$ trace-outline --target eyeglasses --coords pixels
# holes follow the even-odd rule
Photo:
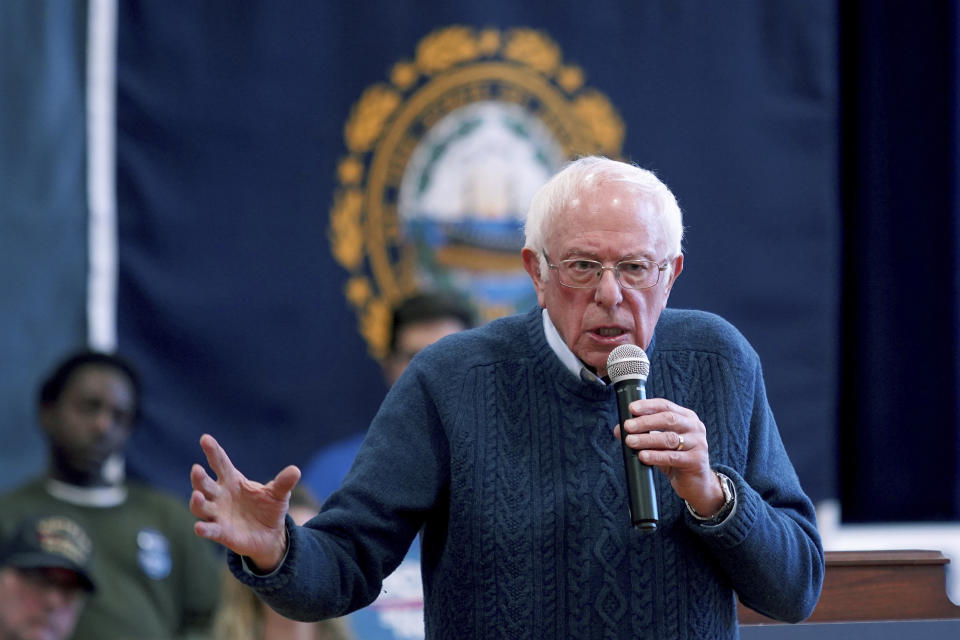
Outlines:
[[[593,260],[578,258],[563,260],[556,264],[552,264],[548,255],[544,249],[543,254],[547,261],[548,267],[557,271],[560,284],[572,288],[594,288],[598,286],[605,270],[612,270],[621,286],[628,289],[644,289],[653,287],[658,283],[661,272],[665,271],[669,265],[668,261],[661,265],[653,261],[635,260],[623,260],[610,267],[606,267],[600,262]]]

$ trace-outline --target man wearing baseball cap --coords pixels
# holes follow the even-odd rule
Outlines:
[[[63,640],[71,635],[88,594],[96,590],[89,571],[93,548],[89,536],[75,521],[61,515],[48,515],[28,519],[19,526],[14,535],[0,547],[0,640]]]

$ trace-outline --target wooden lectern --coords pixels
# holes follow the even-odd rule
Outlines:
[[[805,622],[839,622],[944,619],[960,619],[960,607],[952,603],[946,595],[946,566],[950,560],[938,551],[918,550],[897,550],[893,551],[837,551],[825,553],[825,577],[820,599],[812,614]],[[739,604],[740,625],[777,624],[775,621]]]

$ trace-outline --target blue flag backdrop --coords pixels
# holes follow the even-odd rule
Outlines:
[[[409,193],[428,196],[423,181],[440,177],[440,167],[423,159],[420,190],[402,182],[410,161],[450,152],[443,168],[467,162],[452,150],[470,148],[465,128],[443,135],[444,119],[473,102],[501,105],[513,149],[534,149],[543,172],[555,165],[557,153],[606,152],[653,170],[676,192],[688,226],[685,269],[670,304],[716,311],[738,326],[761,354],[773,410],[805,487],[815,499],[835,496],[834,455],[837,355],[838,251],[836,21],[833,2],[745,1],[715,5],[671,0],[582,4],[491,2],[166,2],[129,0],[119,3],[116,21],[116,347],[140,366],[145,382],[144,414],[127,463],[131,472],[185,496],[190,464],[201,459],[197,440],[204,431],[215,434],[250,478],[267,480],[287,463],[302,464],[326,442],[366,427],[385,391],[374,356],[381,347],[383,313],[393,299],[426,277],[447,278],[423,264],[468,264],[474,253],[451,252],[448,236],[411,248],[410,230],[436,228],[405,217]],[[20,434],[32,428],[25,391],[67,342],[58,336],[71,331],[77,344],[87,339],[76,327],[85,281],[69,276],[48,280],[88,244],[78,227],[68,250],[45,252],[42,260],[6,255],[4,272],[30,273],[6,285],[57,308],[43,318],[50,339],[29,352],[10,352],[26,366],[6,392],[17,396],[18,412],[3,416]],[[21,113],[1,131],[25,131],[12,149],[4,135],[4,187],[14,188],[18,204],[4,205],[4,219],[29,226],[33,234],[56,235],[55,203],[40,201],[41,217],[26,214],[32,192],[15,184],[12,157],[43,140],[48,124],[35,113]],[[29,23],[35,38],[56,22],[64,32],[83,32],[86,18],[53,2]],[[61,69],[75,83],[82,77],[83,52],[35,61],[39,69]],[[31,171],[69,177],[84,163],[76,152],[31,167]],[[514,221],[478,224],[478,209],[459,230],[481,231],[488,241],[517,227]],[[82,187],[66,218],[76,228],[87,219]],[[515,264],[501,255],[493,269],[501,280],[520,267],[518,251]],[[15,348],[19,318],[9,319],[0,339]],[[37,102],[55,101],[64,84],[40,86]],[[480,193],[495,193],[503,172],[478,183]],[[489,317],[511,308],[507,302],[484,298]],[[76,108],[59,123],[84,112],[80,89],[68,96]],[[18,437],[3,456],[19,457],[25,440]],[[3,35],[18,33],[5,6]],[[455,122],[480,128],[490,123],[479,116]],[[19,467],[0,479],[9,485],[27,472]],[[488,285],[479,277],[469,281],[474,292]],[[506,202],[497,211],[515,213],[519,205]],[[6,94],[0,101],[6,115],[14,101]],[[509,304],[523,305],[522,286]]]
[[[34,419],[33,398],[40,373],[65,351],[85,341],[86,277],[87,272],[86,155],[84,116],[84,65],[86,45],[84,4],[69,2],[47,3],[21,1],[0,3],[0,413],[0,485],[7,486],[45,467],[42,437]]]

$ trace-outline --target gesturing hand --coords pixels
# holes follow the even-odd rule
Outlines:
[[[285,468],[266,484],[249,480],[234,466],[224,450],[212,436],[205,434],[200,438],[200,444],[217,479],[213,479],[200,464],[193,464],[190,477],[193,490],[190,500],[190,511],[200,520],[194,524],[195,534],[221,544],[241,555],[249,557],[259,571],[268,572],[276,568],[283,559],[287,544],[284,520],[287,510],[291,491],[300,479],[300,470],[292,465]]]

